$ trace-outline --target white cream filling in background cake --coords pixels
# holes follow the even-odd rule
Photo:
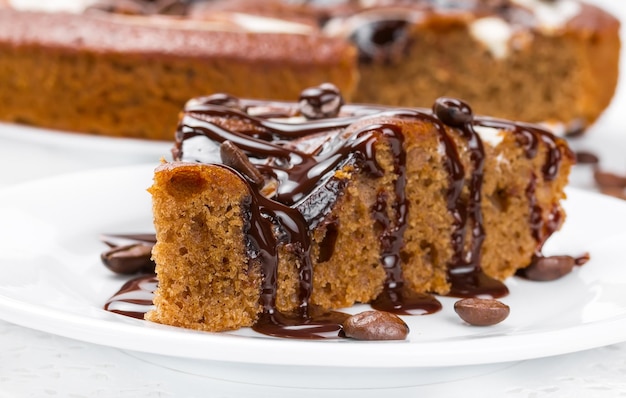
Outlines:
[[[500,59],[505,58],[509,53],[510,42],[513,32],[511,25],[501,18],[493,16],[477,19],[469,25],[469,31],[473,38],[483,44],[495,58]]]
[[[96,0],[9,0],[8,2],[13,8],[21,10],[57,12],[65,12],[80,13],[89,5],[96,3]]]
[[[571,0],[550,1],[540,0],[511,0],[512,2],[529,9],[534,13],[539,22],[539,26],[537,28],[543,31],[548,32],[560,29],[570,20],[580,13],[582,8],[579,2]]]
[[[495,59],[504,59],[512,49],[517,49],[529,43],[531,39],[527,30],[516,29],[501,17],[491,16],[477,19],[469,24],[469,30],[472,37],[488,49]],[[582,9],[580,2],[569,0],[562,0],[553,2],[541,0],[510,0],[514,3],[532,11],[538,21],[538,25],[533,27],[543,33],[549,35],[563,28],[569,21],[580,13]]]

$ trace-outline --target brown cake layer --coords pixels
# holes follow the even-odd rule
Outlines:
[[[410,39],[405,50],[410,56],[403,58],[395,67],[374,63],[360,66],[360,77],[368,84],[360,84],[354,97],[355,101],[404,105],[409,104],[425,106],[441,95],[462,98],[471,103],[476,112],[506,118],[531,122],[548,122],[560,124],[557,129],[572,133],[591,125],[608,105],[613,96],[617,82],[620,44],[618,20],[594,7],[584,4],[579,14],[556,31],[543,31],[537,28],[523,33],[511,21],[513,33],[508,51],[503,56],[496,56],[485,45],[468,34],[468,26],[464,21],[445,18],[432,20],[412,26],[409,30]]]
[[[211,26],[188,29],[175,20],[157,21],[142,17],[108,15],[99,13],[83,15],[24,12],[0,8],[0,104],[0,119],[66,130],[120,136],[169,140],[176,125],[178,113],[187,100],[199,94],[222,91],[254,97],[291,98],[298,95],[303,84],[314,85],[324,81],[333,81],[349,93],[354,90],[354,50],[341,40],[301,34],[264,34],[210,30]]]
[[[560,205],[573,157],[565,142],[537,126],[475,116],[463,101],[439,98],[433,110],[346,105],[336,114],[340,101],[328,86],[303,92],[300,103],[252,101],[218,95],[191,101],[182,114],[177,135],[176,161],[163,164],[156,171],[151,191],[157,240],[153,252],[159,283],[154,302],[156,309],[146,315],[151,321],[190,328],[214,331],[254,325],[262,314],[289,313],[311,308],[334,309],[359,303],[394,301],[401,307],[417,292],[467,296],[502,293],[501,281],[533,262],[546,239],[561,226],[565,216]]]
[[[428,106],[441,95],[462,98],[472,103],[476,112],[531,122],[549,122],[559,131],[577,132],[592,124],[610,102],[617,82],[619,49],[619,21],[595,6],[568,0],[427,1],[371,1],[365,6],[358,2],[305,2],[236,0],[194,1],[107,0],[90,9],[85,15],[51,14],[0,9],[0,119],[60,129],[121,136],[167,139],[175,126],[177,110],[192,96],[216,92],[262,99],[289,99],[297,95],[299,88],[332,81],[350,101],[405,106]]]

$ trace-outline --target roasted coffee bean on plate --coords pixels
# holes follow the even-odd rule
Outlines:
[[[509,306],[496,299],[470,298],[466,298],[455,302],[454,307],[456,313],[466,322],[471,325],[478,326],[489,326],[497,324],[501,322],[508,317],[510,310]]]
[[[154,272],[155,265],[151,258],[152,245],[143,243],[133,243],[126,245],[113,247],[109,250],[101,254],[101,259],[105,266],[115,273],[124,274],[134,274],[140,272]]]
[[[371,310],[366,311],[350,316],[343,324],[343,333],[348,337],[360,340],[405,340],[409,332],[409,327],[401,318],[394,314],[382,311]]]

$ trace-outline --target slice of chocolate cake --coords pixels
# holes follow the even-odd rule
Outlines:
[[[157,168],[151,191],[157,242],[153,250],[158,282],[153,309],[145,318],[156,322],[200,330],[219,331],[255,325],[258,329],[310,322],[321,312],[362,303],[371,303],[373,307],[397,313],[436,311],[437,301],[426,292],[467,298],[482,295],[501,297],[508,291],[501,281],[540,258],[544,241],[561,226],[565,216],[560,203],[574,157],[563,140],[536,126],[474,115],[468,105],[457,99],[439,98],[432,110],[344,104],[338,90],[330,84],[304,90],[298,102],[268,102],[217,95],[190,100],[181,115],[173,161]]]

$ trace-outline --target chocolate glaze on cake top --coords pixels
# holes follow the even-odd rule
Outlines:
[[[330,84],[304,90],[299,103],[242,100],[221,94],[191,100],[185,108],[176,136],[174,159],[190,162],[228,163],[250,187],[252,203],[249,207],[250,224],[248,245],[250,257],[262,259],[264,279],[262,299],[265,313],[275,313],[277,245],[290,245],[300,260],[300,307],[305,318],[308,310],[313,270],[309,256],[311,230],[323,220],[342,191],[344,182],[334,177],[334,172],[349,164],[372,178],[380,178],[384,172],[377,162],[375,144],[382,136],[393,152],[395,180],[394,198],[380,195],[371,211],[372,217],[380,227],[380,261],[387,274],[384,292],[372,306],[401,314],[420,308],[426,312],[437,311],[437,304],[427,297],[412,295],[404,289],[400,259],[407,214],[411,211],[405,196],[405,154],[402,131],[395,125],[376,123],[355,129],[350,126],[357,121],[378,116],[428,121],[435,126],[446,155],[443,159],[449,178],[446,201],[453,220],[451,239],[454,254],[448,266],[448,279],[452,286],[450,296],[469,297],[486,294],[497,298],[507,294],[506,286],[482,273],[480,265],[480,249],[485,236],[480,205],[484,154],[483,143],[473,126],[489,127],[508,131],[515,135],[529,158],[537,156],[540,141],[547,145],[542,178],[549,181],[555,177],[561,161],[561,150],[552,134],[532,125],[474,116],[469,106],[458,99],[439,98],[432,109],[395,109],[365,105],[343,105],[339,92]],[[539,247],[558,226],[559,220],[546,224],[531,210],[533,234]],[[470,152],[471,172],[468,180],[456,146],[450,134],[457,134],[465,141]],[[526,192],[533,204],[534,187],[532,180]],[[258,174],[262,175],[270,191],[260,186]],[[470,189],[468,199],[460,194],[465,185]],[[237,155],[224,155],[225,146],[230,154],[236,148]],[[472,241],[466,246],[466,229]],[[325,247],[323,251],[332,253],[332,247]]]

